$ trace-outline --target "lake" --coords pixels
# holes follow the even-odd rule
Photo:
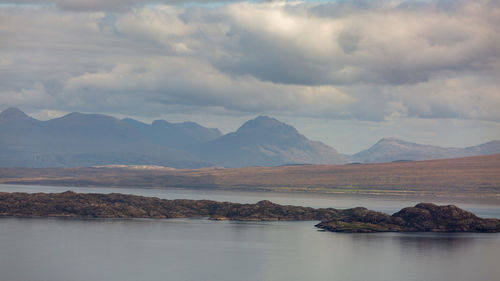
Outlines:
[[[500,234],[395,233],[351,234],[321,232],[314,228],[315,222],[247,222],[209,221],[205,219],[180,219],[162,220],[140,219],[89,219],[39,218],[0,218],[0,281],[141,280],[384,280],[437,280],[441,281],[500,280]],[[361,206],[390,213],[421,201],[414,198],[394,198],[258,192],[236,192],[220,191],[53,187],[0,185],[0,191],[45,192],[61,192],[69,189],[79,192],[109,193],[116,192],[172,199],[182,198],[254,203],[265,198],[277,203],[319,207],[347,208]],[[439,198],[440,203],[454,203],[481,216],[500,217],[500,206],[494,202],[484,202]]]

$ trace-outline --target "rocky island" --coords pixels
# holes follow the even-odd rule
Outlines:
[[[500,232],[500,219],[480,218],[470,212],[461,209],[453,205],[440,206],[430,203],[420,203],[413,207],[407,207],[392,215],[388,215],[384,213],[372,211],[365,208],[356,208],[344,210],[342,216],[332,220],[320,222],[316,227],[327,230],[337,232]]]
[[[441,232],[500,232],[500,220],[480,218],[453,205],[439,206],[429,203],[421,203],[413,207],[405,208],[393,215],[389,215],[360,207],[342,210],[331,208],[316,208],[276,204],[266,200],[253,204],[245,204],[226,202],[219,202],[208,200],[191,200],[183,199],[171,200],[115,193],[107,194],[85,194],[69,191],[61,193],[0,193],[0,216],[43,217],[108,218],[175,218],[208,217],[215,220],[266,221],[286,220],[291,221],[322,221],[315,226],[328,231],[343,232],[413,232],[418,231]]]

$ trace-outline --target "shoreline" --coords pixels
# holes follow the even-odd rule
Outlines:
[[[66,186],[108,186],[154,188],[185,188],[209,190],[228,190],[288,192],[300,192],[330,194],[348,194],[378,196],[416,196],[421,197],[430,196],[436,198],[444,197],[489,198],[500,200],[500,154],[484,156],[398,163],[381,163],[357,165],[317,165],[266,167],[252,167],[213,169],[182,169],[178,170],[152,169],[133,169],[113,167],[37,168],[0,168],[0,183],[15,184],[36,184]]]
[[[140,218],[159,219],[182,218],[199,218],[206,217],[210,220],[254,221],[321,221],[314,226],[324,230],[336,232],[490,232],[500,232],[500,220],[495,218],[480,218],[469,212],[452,205],[440,206],[430,203],[420,203],[412,207],[407,207],[391,215],[366,209],[362,207],[345,209],[323,208],[317,208],[277,204],[267,200],[262,200],[254,204],[223,202],[208,200],[199,200],[177,199],[172,200],[141,196],[116,193],[105,194],[93,193],[76,193],[72,191],[67,191],[60,193],[44,193],[0,192],[0,216],[11,217],[52,217],[75,218]]]
[[[465,203],[491,205],[497,206],[500,205],[500,195],[483,196],[483,194],[473,194],[462,193],[458,194],[448,193],[427,193],[425,194],[413,192],[345,192],[337,190],[326,191],[322,190],[292,190],[258,188],[233,188],[215,187],[211,188],[201,187],[164,187],[136,186],[118,186],[96,185],[82,185],[50,184],[16,183],[0,183],[0,185],[4,185],[14,187],[22,186],[33,187],[48,187],[65,188],[64,191],[69,190],[72,188],[93,189],[119,189],[130,190],[185,191],[202,191],[206,192],[210,191],[236,194],[241,193],[256,194],[261,193],[265,194],[286,195],[303,195],[315,197],[329,196],[345,198],[384,199],[403,200],[403,199],[419,201],[428,201],[441,202],[452,201],[458,203]],[[44,192],[42,189],[38,192]]]

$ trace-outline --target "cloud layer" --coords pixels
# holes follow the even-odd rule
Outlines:
[[[499,1],[368,1],[308,2],[256,2],[218,1],[193,1],[191,5],[175,5],[177,1],[72,1],[23,0],[0,7],[0,101],[3,107],[16,106],[38,110],[111,112],[144,116],[159,115],[165,112],[214,112],[220,114],[253,114],[294,115],[329,119],[381,121],[396,118],[449,118],[500,121],[500,6]]]

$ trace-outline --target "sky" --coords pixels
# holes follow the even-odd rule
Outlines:
[[[259,115],[268,115],[290,124],[311,139],[322,141],[343,153],[354,153],[367,148],[383,137],[396,137],[419,143],[460,147],[474,145],[500,138],[500,0],[449,0],[399,1],[395,0],[279,1],[71,0],[0,0],[0,108],[17,107],[34,117],[44,120],[72,112],[104,113],[118,117],[130,117],[147,122],[162,118],[172,122],[193,121],[209,127],[216,127],[225,133],[236,130],[242,123]]]

